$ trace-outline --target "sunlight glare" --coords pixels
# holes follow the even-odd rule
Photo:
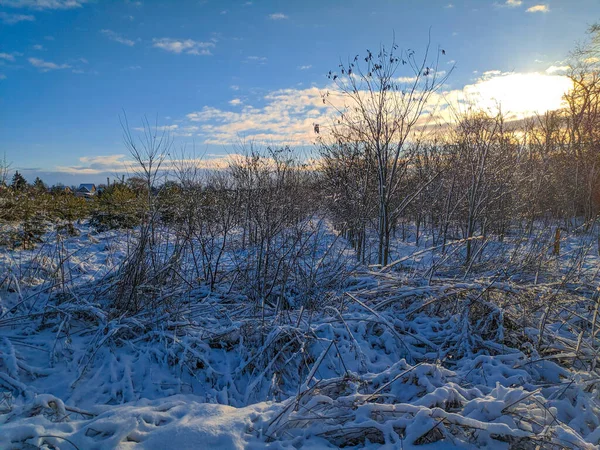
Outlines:
[[[519,119],[527,116],[561,108],[564,94],[568,92],[571,87],[571,80],[565,76],[534,73],[511,73],[486,77],[474,84],[465,86],[464,91],[466,100],[486,110],[497,111],[498,107],[511,118]]]

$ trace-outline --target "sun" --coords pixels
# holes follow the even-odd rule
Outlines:
[[[465,101],[476,104],[480,109],[495,111],[499,108],[510,118],[518,119],[552,110],[560,109],[564,104],[564,96],[572,86],[571,80],[567,76],[536,73],[510,73],[506,74],[490,73],[475,84],[464,86]]]

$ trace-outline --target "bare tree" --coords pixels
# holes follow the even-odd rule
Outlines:
[[[176,273],[175,266],[178,262],[183,247],[180,242],[175,242],[170,245],[161,245],[157,228],[160,217],[159,210],[156,206],[155,197],[158,180],[165,175],[162,169],[163,163],[170,151],[172,141],[167,132],[156,125],[153,128],[145,117],[142,122],[141,136],[136,139],[131,132],[126,116],[121,119],[124,142],[136,164],[134,171],[144,182],[146,201],[145,209],[137,240],[125,263],[120,268],[119,281],[116,285],[115,304],[119,309],[130,312],[138,312],[141,308],[149,306],[151,302],[165,298],[160,291],[169,279],[173,279]],[[148,286],[159,286],[157,290],[148,290]]]
[[[9,173],[11,165],[12,164],[8,162],[6,155],[6,153],[4,153],[3,157],[0,161],[0,187],[2,186],[6,187],[8,184]]]
[[[585,222],[589,223],[598,214],[599,193],[597,187],[600,181],[600,117],[600,49],[600,24],[594,24],[588,30],[591,37],[589,41],[578,46],[571,54],[571,67],[569,76],[573,84],[571,91],[565,95],[569,120],[570,144],[576,162],[577,186],[579,195],[573,198],[575,215],[579,206],[582,210]]]
[[[418,58],[413,50],[400,50],[394,41],[389,49],[383,45],[375,56],[369,49],[363,59],[356,55],[351,61],[339,64],[339,73],[329,72],[329,76],[344,100],[344,106],[336,106],[327,92],[323,98],[324,102],[330,101],[339,114],[336,124],[332,128],[332,140],[341,144],[358,143],[364,146],[366,159],[373,161],[376,177],[378,211],[377,220],[378,250],[378,264],[387,265],[389,258],[390,233],[394,225],[394,217],[408,204],[402,201],[394,210],[392,206],[393,200],[398,194],[412,159],[411,146],[407,145],[419,123],[432,108],[431,102],[433,94],[440,89],[450,74],[438,70],[440,57],[445,52],[440,48],[431,56],[429,41],[422,58]],[[408,76],[400,77],[401,68],[408,69]]]

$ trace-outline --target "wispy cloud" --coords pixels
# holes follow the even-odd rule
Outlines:
[[[529,7],[526,11],[526,12],[531,13],[541,12],[542,13],[546,13],[550,11],[549,6],[544,4],[540,4]]]
[[[322,100],[322,91],[332,87],[322,86],[303,89],[285,89],[271,92],[257,100],[238,103],[236,98],[230,102],[232,108],[218,108],[207,106],[186,115],[187,122],[199,126],[198,136],[204,137],[204,144],[231,145],[246,139],[265,144],[309,145],[315,141],[314,124],[319,123],[324,134],[335,115],[335,109],[344,110],[345,100],[332,90],[325,105]],[[462,88],[440,92],[432,96],[418,124],[424,124],[431,120],[440,123],[450,123],[455,119],[453,111],[464,109],[471,105],[486,110],[494,111],[500,106],[509,119],[518,119],[561,107],[564,93],[571,87],[570,79],[551,69],[546,73],[506,73],[495,70],[486,71],[473,83]]]
[[[557,66],[553,65],[546,69],[546,73],[551,74],[557,74],[564,73],[568,72],[571,68],[571,67],[567,65],[561,66]]]
[[[199,127],[194,125],[181,126],[177,124],[170,124],[172,125],[167,125],[152,127],[152,131],[153,130],[160,132],[164,132],[172,137],[190,137],[199,130]],[[132,129],[138,132],[144,132],[147,130],[143,127],[136,127]]]
[[[522,5],[522,0],[507,0],[504,5],[508,7],[518,7]]]
[[[111,40],[127,46],[133,46],[135,45],[135,41],[125,38],[118,33],[112,30],[106,29],[102,29],[100,32],[104,35],[109,39]]]
[[[266,64],[267,58],[267,57],[251,55],[252,56],[247,56],[245,60],[242,62],[252,62],[260,64]]]
[[[15,8],[26,8],[36,10],[64,10],[78,8],[82,7],[89,0],[0,0],[0,6],[3,6]]]
[[[171,125],[157,126],[152,128],[153,130],[160,131],[171,132],[178,129],[179,127],[176,123]],[[146,128],[142,127],[134,127],[133,129],[136,131],[142,132],[146,131]]]
[[[311,66],[313,65],[301,65],[303,66],[298,66],[298,69],[301,70],[307,70],[313,67]]]
[[[15,60],[15,56],[12,54],[4,53],[0,53],[0,59],[12,62],[16,61]]]
[[[57,64],[53,62],[45,61],[41,59],[35,58],[29,58],[28,60],[31,65],[39,69],[44,72],[52,70],[57,70],[68,69],[72,67],[67,64]]]
[[[79,164],[64,166],[55,166],[51,172],[62,174],[85,175],[91,176],[96,175],[102,175],[109,176],[120,173],[132,172],[138,165],[134,160],[129,159],[123,154],[108,155],[83,157],[79,157]],[[203,158],[171,159],[166,159],[162,165],[162,170],[169,170],[179,168],[183,162],[186,166],[192,165],[200,169],[223,169],[229,166],[231,162],[239,159],[243,155],[235,154],[211,154],[205,154]]]
[[[33,49],[39,51],[44,51],[45,49],[43,45],[40,44],[36,44],[32,46]]]
[[[180,54],[182,53],[194,55],[212,55],[210,48],[216,47],[214,42],[208,42],[196,41],[191,39],[181,40],[170,38],[155,38],[153,41],[153,46],[175,54]]]
[[[261,100],[265,102],[264,107],[255,107],[250,105],[242,106],[241,111],[229,111],[207,106],[186,116],[188,121],[199,126],[200,135],[204,136],[206,144],[233,144],[244,138],[251,139],[258,143],[268,143],[298,145],[306,145],[314,141],[313,123],[325,123],[327,115],[333,111],[329,104],[323,104],[319,89],[314,87],[306,89],[287,89],[275,91],[267,94]],[[236,103],[232,106],[240,106]]]
[[[6,79],[7,78],[6,75],[2,74],[0,74],[0,80]]]
[[[482,77],[485,79],[490,78],[501,75],[502,73],[502,71],[498,70],[489,70],[483,72]]]
[[[126,171],[131,164],[128,166],[124,154],[117,154],[113,155],[84,157],[79,157],[79,162],[83,164],[68,166],[59,166],[54,169],[55,171],[63,173],[72,173],[92,175],[107,172],[115,172]]]
[[[0,21],[5,24],[10,25],[15,24],[21,22],[28,21],[30,22],[35,20],[35,17],[33,15],[13,14],[4,12],[0,12]]]
[[[445,6],[446,9],[450,9],[454,8],[454,4],[450,3]]]
[[[231,99],[228,103],[233,106],[238,106],[242,104],[243,103],[241,99],[237,98]]]
[[[281,20],[288,19],[288,16],[282,13],[273,13],[269,15],[268,18],[272,20]]]
[[[235,91],[238,91],[240,89],[239,85],[231,85],[230,88],[231,89]]]
[[[417,79],[416,76],[404,76],[402,77],[398,77],[393,80],[397,82],[397,83],[404,84],[411,84],[418,80]],[[437,71],[438,75],[443,76],[447,72],[443,71]]]

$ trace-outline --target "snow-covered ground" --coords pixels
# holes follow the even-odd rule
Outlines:
[[[45,243],[32,250],[0,250],[0,448],[157,449],[382,447],[387,448],[600,448],[600,318],[597,319],[598,253],[590,236],[566,235],[560,258],[550,257],[546,239],[487,241],[470,267],[461,266],[461,243],[452,244],[445,255],[424,238],[419,247],[398,240],[393,257],[397,263],[385,269],[356,265],[351,251],[324,225],[309,265],[321,271],[310,279],[328,280],[311,288],[312,302],[303,306],[292,300],[289,307],[256,304],[238,290],[234,276],[225,278],[213,292],[182,263],[181,289],[169,294],[169,300],[135,314],[116,313],[109,302],[132,237],[130,232],[95,233],[86,225],[79,226],[81,235],[57,239],[55,231],[45,235]],[[224,259],[226,267],[241,258],[232,248]],[[339,276],[340,284],[331,283],[327,268]]]

